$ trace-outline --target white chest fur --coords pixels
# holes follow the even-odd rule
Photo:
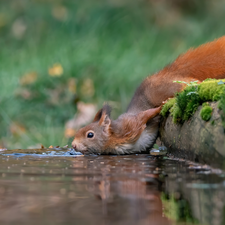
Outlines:
[[[158,129],[158,127],[153,127],[149,128],[146,128],[142,133],[138,140],[137,140],[135,144],[124,144],[116,147],[115,149],[115,153],[118,154],[124,154],[139,153],[146,150],[146,148],[151,147],[155,140],[157,135]]]
[[[147,130],[145,129],[142,133],[140,137],[137,142],[136,142],[134,146],[134,150],[145,151],[146,149],[147,148],[151,146],[155,140],[158,130],[159,129],[154,130],[150,129],[152,130]]]

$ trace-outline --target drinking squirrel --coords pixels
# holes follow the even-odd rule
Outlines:
[[[100,154],[127,154],[145,152],[153,146],[158,134],[161,106],[169,98],[174,97],[175,93],[179,92],[185,87],[185,83],[175,83],[172,81],[183,81],[188,83],[192,81],[196,81],[200,82],[208,78],[214,78],[218,79],[225,78],[225,36],[216,40],[202,45],[197,48],[190,48],[185,54],[181,54],[173,63],[168,65],[163,69],[155,74],[146,78],[137,89],[125,113],[119,116],[116,120],[111,120],[110,115],[111,109],[109,105],[105,104],[97,113],[92,123],[78,130],[72,143],[74,149],[85,154],[89,153]]]

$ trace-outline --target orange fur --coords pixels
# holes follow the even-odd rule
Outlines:
[[[106,143],[104,147],[107,149],[108,148],[115,148],[118,144],[121,145],[126,143],[133,144],[138,140],[141,134],[144,130],[146,126],[147,121],[158,115],[161,110],[161,106],[157,108],[151,109],[141,112],[137,115],[124,117],[121,122],[123,123],[121,125],[123,128],[122,132],[116,133],[115,132],[115,128],[111,127],[111,129],[109,133],[110,137]]]
[[[154,75],[146,78],[137,90],[128,108],[128,111],[137,111],[137,108],[142,110],[146,110],[146,109],[160,106],[162,102],[169,98],[174,96],[175,93],[181,91],[184,85],[176,83],[173,83],[173,81],[183,81],[188,82],[196,80],[200,81],[200,82],[208,78],[214,78],[218,79],[225,78],[225,36],[224,36],[214,41],[204,44],[195,49],[189,49],[186,53],[181,55],[171,64],[167,66],[163,69]]]

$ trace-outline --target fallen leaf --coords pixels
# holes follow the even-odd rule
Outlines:
[[[63,68],[61,64],[59,63],[55,63],[52,67],[48,69],[48,71],[49,75],[54,77],[54,76],[58,77],[56,76],[61,76],[63,73]]]
[[[94,84],[93,85],[93,80],[89,78],[88,78],[86,79],[85,79],[81,87],[81,92],[82,96],[88,97],[92,97],[94,95],[95,91]]]
[[[20,78],[20,84],[23,85],[28,85],[34,83],[37,79],[38,76],[36,72],[31,72],[27,73]]]

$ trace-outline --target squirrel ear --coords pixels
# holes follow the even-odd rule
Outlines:
[[[110,114],[111,110],[111,107],[110,106],[106,104],[107,105],[104,105],[101,111],[101,116],[99,122],[98,122],[100,126],[102,126],[105,132],[108,133],[109,133],[109,129],[111,124]]]
[[[102,118],[105,118],[107,116],[110,121],[110,119],[111,107],[107,104],[105,104],[102,109],[99,110],[96,114],[93,121],[94,122],[100,121],[99,122],[100,125],[105,119]]]
[[[96,114],[94,118],[93,122],[95,122],[99,121],[102,115],[102,110],[104,109],[100,109]]]
[[[146,124],[149,120],[153,118],[159,114],[161,110],[161,106],[156,108],[155,108],[140,112],[137,116],[138,116],[138,120],[141,121],[142,124]]]
[[[99,121],[99,125],[104,127],[104,129],[106,132],[109,128],[111,124],[111,120],[109,116],[107,114],[103,113],[101,119]]]

